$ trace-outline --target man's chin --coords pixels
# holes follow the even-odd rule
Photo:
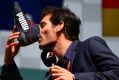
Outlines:
[[[43,50],[46,49],[52,50],[54,46],[55,43],[53,42],[51,43],[50,43],[46,45],[39,45],[39,48]]]
[[[39,45],[39,49],[43,50],[47,48],[45,45]]]
[[[45,45],[39,45],[39,49],[44,50],[49,49],[49,47]]]

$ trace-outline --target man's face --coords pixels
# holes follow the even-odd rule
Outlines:
[[[57,38],[56,33],[55,27],[57,27],[53,25],[50,20],[51,15],[49,14],[47,15],[41,20],[40,27],[40,32],[39,36],[40,34],[39,41],[39,46],[41,49],[44,48],[49,47],[49,45],[53,45],[56,41]]]

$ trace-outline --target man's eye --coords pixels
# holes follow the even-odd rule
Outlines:
[[[45,23],[41,23],[40,26],[42,28],[47,24]]]

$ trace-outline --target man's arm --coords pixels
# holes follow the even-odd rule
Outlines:
[[[14,61],[14,57],[17,55],[20,48],[19,43],[14,41],[16,38],[17,40],[20,34],[19,32],[15,32],[17,31],[15,26],[13,30],[13,31],[8,38],[8,39],[5,46],[5,51],[4,64],[2,68],[2,72],[0,78],[2,80],[22,80],[22,78]]]
[[[90,55],[94,64],[98,70],[96,71],[98,72],[85,72],[73,74],[75,75],[75,79],[78,80],[119,80],[119,58],[113,54],[111,50],[109,48],[104,40],[98,37],[93,37],[95,38],[91,38],[89,41],[89,49]]]
[[[0,76],[0,80],[23,80],[23,79],[17,67],[15,62],[13,62],[7,65],[4,64],[2,67],[2,71]]]

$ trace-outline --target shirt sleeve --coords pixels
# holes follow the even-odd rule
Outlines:
[[[2,67],[2,71],[0,76],[0,80],[23,80],[23,79],[17,67],[15,62],[12,63],[7,65],[3,65]]]

